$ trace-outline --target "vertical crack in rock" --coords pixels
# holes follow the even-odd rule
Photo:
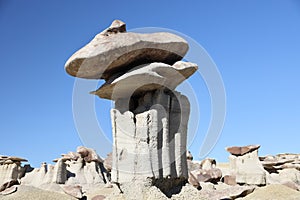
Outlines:
[[[150,168],[152,176],[152,177],[156,177],[155,174],[154,170],[156,170],[153,167],[153,161],[152,163],[153,159],[152,154],[153,154],[152,147],[153,149],[152,142],[150,144],[151,139],[151,135],[150,130],[151,132],[152,122],[151,115],[152,114],[148,113],[147,118],[147,137],[148,151],[150,164]]]
[[[137,134],[138,127],[136,126],[133,137],[134,142],[135,140],[134,147],[134,151],[133,153],[134,159],[133,174],[135,178],[136,176],[138,161],[138,142],[139,144]],[[138,120],[137,119],[137,114],[134,114],[133,120],[134,118],[134,124],[136,125]]]
[[[149,128],[151,125],[151,117],[150,113],[148,113],[147,118],[147,141],[148,147],[149,149],[150,139],[150,132]]]
[[[173,127],[178,123],[176,121],[175,123],[172,114],[172,110],[173,104],[172,106],[173,101],[173,97],[170,95],[172,94],[171,91],[169,91],[170,99],[168,107],[169,109],[168,116],[169,114],[169,119],[171,119],[172,119],[172,121],[170,120],[169,133],[169,138],[170,152],[169,150],[171,165],[171,177],[177,177],[176,165],[176,161],[175,146],[176,146],[175,141],[175,134],[176,132]]]
[[[117,128],[116,115],[117,111],[116,109],[112,109],[111,112],[112,125],[113,141],[113,157],[112,166],[113,164],[112,171],[112,180],[118,181],[119,179],[118,156],[118,148],[117,143],[118,145],[117,136]]]

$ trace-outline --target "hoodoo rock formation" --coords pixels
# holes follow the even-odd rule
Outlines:
[[[265,185],[266,183],[266,172],[263,167],[263,166],[260,161],[258,155],[258,150],[260,146],[261,145],[247,145],[249,146],[237,147],[238,146],[232,147],[227,147],[226,150],[231,154],[229,157],[229,162],[231,171],[231,175],[234,175],[236,179],[236,182],[240,184],[259,185]]]
[[[115,101],[115,107],[111,111],[113,142],[111,177],[112,181],[121,185],[127,182],[148,182],[159,187],[164,192],[183,185],[187,182],[188,174],[186,152],[187,128],[190,110],[189,100],[185,96],[175,90],[178,85],[192,75],[198,68],[197,64],[181,61],[188,49],[188,44],[184,39],[176,35],[164,32],[147,34],[133,33],[126,33],[126,24],[116,19],[110,27],[100,33],[89,43],[70,57],[65,66],[66,71],[72,76],[89,79],[105,79],[106,81],[100,88],[91,93],[103,98]]]
[[[67,154],[62,154],[62,158],[55,159],[52,161],[57,163],[54,165],[43,163],[40,168],[36,168],[31,172],[26,174],[21,180],[22,184],[29,185],[41,188],[49,189],[49,187],[58,184],[74,185],[78,184],[83,186],[91,184],[104,184],[110,181],[108,177],[110,176],[105,168],[104,168],[102,159],[98,156],[96,152],[92,149],[81,146],[77,148],[77,152],[70,152]]]

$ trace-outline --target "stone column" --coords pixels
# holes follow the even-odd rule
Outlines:
[[[148,178],[154,179],[173,178],[187,178],[186,143],[187,137],[187,126],[189,115],[189,103],[187,98],[178,92],[172,91],[165,89],[161,89],[155,91],[149,92],[138,97],[133,98],[126,102],[125,100],[117,100],[115,108],[111,110],[113,133],[113,154],[112,181],[120,183],[129,182],[136,180],[145,180]],[[130,101],[138,102],[136,106],[129,108]],[[126,111],[126,105],[128,108]]]

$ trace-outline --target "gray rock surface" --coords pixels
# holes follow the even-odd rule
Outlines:
[[[96,79],[102,78],[107,79],[113,75],[120,72],[124,72],[136,66],[147,63],[156,62],[161,62],[169,64],[172,64],[179,60],[181,60],[188,50],[188,44],[184,39],[171,33],[164,32],[145,34],[125,32],[125,24],[119,21],[114,21],[110,27],[99,34],[85,46],[72,55],[65,64],[65,68],[68,74],[78,77]]]
[[[65,164],[63,159],[59,159],[57,163],[54,168],[53,180],[52,182],[59,184],[64,184],[67,180],[67,171],[66,166],[67,168],[66,164]]]
[[[178,61],[172,66],[162,63],[156,63],[146,64],[133,69],[122,75],[114,79],[109,80],[103,85],[98,89],[92,93],[102,98],[116,100],[122,98],[129,98],[137,94],[151,91],[158,90],[165,87],[173,91],[177,86],[194,73],[198,69],[197,65],[193,63],[187,62]]]
[[[23,158],[12,156],[8,156],[0,155],[0,185],[6,182],[13,180],[17,180],[24,176],[25,173],[28,168],[30,168],[30,166],[29,165],[21,166],[21,162],[27,162],[27,160]]]
[[[26,169],[26,167],[22,167],[19,162],[15,163],[12,161],[13,162],[9,164],[6,162],[2,164],[0,164],[0,185],[6,182],[13,180],[17,180],[24,176]]]
[[[116,102],[116,108],[111,111],[114,142],[112,176],[112,181],[120,183],[136,180],[150,178],[156,179],[170,177],[188,177],[187,171],[186,144],[187,125],[189,114],[189,102],[184,96],[177,92],[170,93],[163,90],[154,92],[150,92],[139,98],[147,99],[150,96],[151,101],[147,108],[140,109],[139,106],[145,105],[143,101],[141,105],[137,104],[133,112],[129,111],[121,112],[127,109],[121,107],[127,104]]]
[[[48,165],[46,163],[42,163],[40,168],[36,168],[32,171],[28,173],[26,173],[24,177],[21,179],[21,183],[25,185],[31,185],[37,187],[45,182],[46,182],[45,176],[48,170]]]
[[[85,162],[82,158],[75,161],[73,161],[67,162],[67,171],[69,172],[68,179],[65,183],[69,185],[74,185],[78,184],[82,185],[99,184],[104,184],[108,181],[107,178],[106,174],[107,174],[104,168],[102,163],[94,162]]]
[[[46,163],[42,163],[40,168],[36,168],[32,171],[25,174],[25,176],[21,179],[21,183],[27,185],[38,187],[52,183],[63,184],[66,182],[67,178],[67,172],[66,165],[63,160],[64,159],[59,159],[57,163],[53,166],[54,165],[47,165]]]

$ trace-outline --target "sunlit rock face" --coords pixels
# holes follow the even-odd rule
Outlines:
[[[258,155],[258,151],[259,145],[247,145],[249,146],[239,147],[230,147],[226,148],[229,153],[232,153],[229,157],[229,162],[230,166],[231,174],[235,176],[236,180],[236,182],[240,184],[257,185],[265,185],[266,183],[266,177],[267,173],[264,169],[263,166],[260,161]]]
[[[110,177],[109,172],[105,169],[103,165],[103,161],[97,154],[93,149],[81,146],[77,147],[77,152],[71,152],[64,154],[59,158],[52,160],[57,163],[53,164],[55,165],[44,163],[41,164],[40,168],[36,168],[31,171],[26,173],[24,177],[21,179],[21,183],[25,185],[35,186],[35,187],[52,190],[56,188],[55,184],[78,185],[84,186],[94,184],[104,184],[110,181]]]
[[[8,156],[0,155],[0,185],[6,182],[8,182],[12,180],[17,180],[23,177],[27,170],[30,170],[31,167],[29,165],[21,166],[22,161],[23,162],[27,162],[27,160],[23,158],[12,156]]]
[[[130,102],[123,99],[117,100],[115,108],[111,112],[114,141],[112,180],[118,182],[125,182],[137,179],[155,178],[155,179],[172,177],[171,178],[183,177],[187,178],[186,145],[187,127],[189,115],[189,103],[186,97],[177,92],[158,90],[154,92],[149,92],[131,101],[137,102]],[[128,103],[135,105],[128,110]]]

